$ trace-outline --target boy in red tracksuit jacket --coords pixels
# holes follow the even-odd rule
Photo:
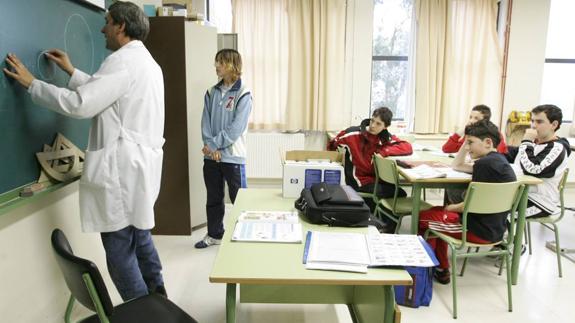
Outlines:
[[[373,155],[377,153],[383,156],[393,156],[408,155],[412,154],[412,148],[410,143],[399,139],[395,136],[390,134],[387,128],[391,123],[393,113],[386,107],[382,107],[373,111],[372,118],[363,120],[359,126],[351,127],[342,131],[333,139],[328,143],[327,150],[335,150],[339,147],[346,147],[345,164],[345,172],[346,184],[352,186],[356,191],[369,193],[373,193],[376,181],[375,177],[374,166],[372,160]],[[379,182],[378,192],[379,198],[386,198],[393,197],[395,186],[389,183]],[[371,199],[366,199],[366,202],[373,213],[375,205]],[[405,190],[399,189],[399,196],[406,196]]]
[[[443,153],[457,153],[465,142],[465,139],[463,133],[465,127],[462,127],[450,136],[447,140],[442,147]],[[491,112],[489,107],[485,105],[478,105],[472,108],[470,113],[468,123],[465,125],[467,126],[477,122],[483,120],[489,121],[491,116]],[[507,146],[505,142],[504,137],[500,132],[500,142],[497,147],[497,151],[500,153],[505,154],[508,152]]]

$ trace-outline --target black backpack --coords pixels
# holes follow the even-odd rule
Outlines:
[[[302,190],[301,195],[295,202],[295,208],[299,210],[303,217],[313,224],[327,224],[331,226],[352,227],[364,227],[371,224],[378,226],[374,221],[371,216],[370,210],[364,201],[351,186],[346,185],[342,186],[335,184],[318,183],[311,186],[311,188]]]

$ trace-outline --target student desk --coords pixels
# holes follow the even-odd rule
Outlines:
[[[295,199],[284,199],[280,189],[241,189],[238,194],[231,214],[227,214],[225,220],[225,233],[209,277],[210,283],[227,283],[226,298],[226,311],[227,323],[235,322],[236,286],[239,285],[241,303],[290,303],[313,304],[347,304],[354,322],[381,323],[392,323],[394,319],[394,309],[395,303],[393,285],[409,285],[412,281],[410,275],[403,269],[370,268],[368,274],[317,270],[306,270],[302,262],[304,244],[232,242],[231,237],[237,218],[242,210],[292,210]],[[366,232],[368,228],[338,228],[308,224],[302,220],[304,238],[308,230],[325,231]]]
[[[401,167],[397,167],[399,172],[406,182],[412,185],[412,196],[415,203],[413,204],[411,220],[411,233],[417,234],[419,218],[421,195],[422,189],[429,188],[466,188],[472,179],[450,178],[416,179],[408,176]],[[521,249],[525,225],[525,214],[527,203],[528,190],[527,186],[522,195],[518,208],[518,217],[516,222],[516,226],[514,240],[514,247],[512,259],[512,281],[513,285],[517,285],[518,272],[521,254]],[[430,152],[420,151],[416,151],[416,158],[410,156],[398,157],[393,158],[398,159],[429,161],[437,161],[449,166],[452,162],[453,158],[443,156],[439,156]],[[521,183],[528,185],[534,185],[542,183],[542,180],[531,176],[522,175],[517,178]]]

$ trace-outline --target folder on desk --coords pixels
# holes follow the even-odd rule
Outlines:
[[[367,273],[368,267],[403,266],[428,267],[437,266],[438,262],[433,252],[421,236],[412,235],[381,234],[374,228],[370,228],[368,234],[356,233],[326,232],[311,231],[307,233],[303,262],[307,269],[315,269],[345,271]]]

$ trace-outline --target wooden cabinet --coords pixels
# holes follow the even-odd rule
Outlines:
[[[145,44],[163,71],[165,87],[165,140],[161,191],[155,206],[156,226],[153,234],[180,235],[189,235],[194,227],[206,222],[205,208],[206,194],[202,171],[203,163],[201,132],[201,119],[204,95],[209,87],[217,82],[214,64],[214,58],[217,51],[217,33],[216,28],[199,25],[194,22],[187,21],[182,17],[151,17],[150,22],[150,33]]]

